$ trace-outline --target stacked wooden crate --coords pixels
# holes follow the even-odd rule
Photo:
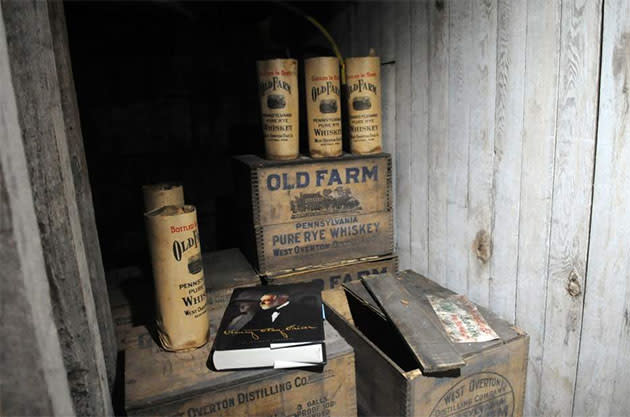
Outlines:
[[[361,156],[347,154],[337,158],[314,159],[304,157],[291,161],[269,161],[253,155],[240,156],[235,159],[235,171],[240,199],[237,207],[241,221],[239,227],[242,251],[267,283],[275,284],[304,281],[323,280],[325,289],[335,287],[346,281],[373,273],[396,272],[398,259],[393,253],[393,228],[391,162],[390,154],[380,154]]]
[[[457,343],[449,338],[439,318],[433,311],[426,296],[444,298],[454,296],[453,292],[412,271],[403,271],[394,276],[388,276],[371,277],[366,280],[382,288],[376,297],[375,287],[367,282],[352,282],[344,284],[353,321],[347,320],[346,314],[340,313],[337,305],[326,304],[326,318],[355,350],[358,415],[375,416],[395,415],[402,416],[457,417],[470,416],[523,416],[528,356],[529,337],[522,331],[481,306],[477,306],[478,312],[497,335],[497,339],[479,342]],[[405,321],[397,321],[408,308],[410,313]],[[413,304],[424,304],[420,311],[410,309]],[[456,316],[461,313],[454,309],[451,315]]]
[[[206,366],[213,340],[203,347],[191,352],[173,353],[162,350],[145,327],[136,327],[128,333],[125,357],[125,408],[128,415],[177,416],[181,417],[213,415],[222,416],[357,416],[354,351],[334,328],[326,322],[325,327],[326,338],[327,364],[320,373],[306,369],[280,370],[270,368],[219,372],[212,371]],[[212,340],[216,333],[211,333]]]

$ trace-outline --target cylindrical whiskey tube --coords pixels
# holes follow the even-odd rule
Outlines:
[[[266,159],[285,160],[296,159],[299,154],[299,97],[297,75],[297,61],[293,59],[273,59],[269,60],[257,61],[258,83],[263,133],[265,142]]]
[[[203,267],[195,207],[188,205],[182,206],[167,206],[145,213],[146,226],[150,249],[155,286],[156,304],[156,321],[160,343],[166,351],[181,351],[194,349],[204,345],[209,338],[209,323]]]
[[[348,118],[351,153],[356,154],[367,154],[378,153],[382,151],[382,127],[381,104],[380,58],[375,56],[363,57],[349,58],[345,59],[347,79]]]
[[[145,185],[142,187],[144,199],[144,203],[145,213],[168,205],[184,205],[184,199],[183,186],[178,184],[170,183],[161,183],[157,184]]]
[[[342,134],[340,102],[339,61],[334,57],[317,57],[305,60],[305,78],[309,144],[310,155],[314,158],[339,156],[342,152]]]

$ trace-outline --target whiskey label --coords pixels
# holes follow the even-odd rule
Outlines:
[[[299,151],[299,111],[297,73],[297,61],[293,59],[274,59],[270,60],[257,61],[258,81],[262,126],[267,158],[280,160],[297,158]]]
[[[347,100],[349,131],[351,149],[352,153],[361,154],[370,154],[382,151],[381,87],[380,78],[380,57],[375,57],[346,58],[347,84]]]
[[[331,57],[318,57],[305,60],[305,82],[307,95],[306,100],[307,108],[309,143],[310,155],[315,158],[320,157],[332,157],[342,155],[342,130],[340,104],[339,64],[337,58]]]
[[[160,342],[165,349],[175,351],[192,349],[203,345],[207,342],[209,329],[206,291],[195,207],[186,205],[184,206],[166,206],[145,214],[147,232],[151,254],[155,287],[157,324]]]

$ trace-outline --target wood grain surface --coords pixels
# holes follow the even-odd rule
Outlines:
[[[466,365],[460,354],[455,350],[441,327],[437,327],[435,321],[430,318],[434,313],[427,299],[419,294],[411,294],[404,285],[391,274],[383,274],[372,277],[364,278],[362,282],[388,318],[396,327],[417,359],[424,373],[430,373],[456,369]]]
[[[85,415],[112,415],[112,407],[102,341],[100,336],[99,319],[96,309],[77,198],[68,135],[64,119],[61,96],[61,87],[57,70],[48,3],[2,2],[8,55],[25,155],[32,189],[33,200],[49,283],[53,315],[59,337],[75,413]]]
[[[610,329],[621,348],[627,345],[623,320],[628,300],[624,287],[611,278],[592,277],[594,284],[590,286],[586,259],[591,265],[595,230],[604,230],[602,220],[623,198],[624,176],[609,168],[610,188],[600,188],[612,206],[596,202],[597,180],[594,173],[604,165],[619,164],[608,149],[624,158],[618,142],[606,139],[601,146],[605,158],[600,161],[596,138],[624,135],[618,126],[627,125],[624,59],[619,51],[627,51],[627,2],[622,0],[596,1],[421,0],[392,2],[358,3],[356,16],[363,16],[362,6],[369,11],[370,32],[380,32],[383,80],[384,146],[394,157],[393,176],[396,248],[400,252],[401,269],[413,268],[524,328],[532,336],[525,414],[589,414],[583,392],[597,404],[604,402],[595,392],[597,384],[603,384],[602,396],[618,401],[603,408],[617,410],[625,404],[620,383],[609,382],[626,376],[608,367],[599,380],[589,381],[581,364],[609,364],[604,351],[580,335],[583,329],[594,336],[601,299],[610,298],[616,320]],[[610,234],[597,240],[597,252],[607,255],[591,269],[609,277],[607,264],[618,265],[614,253],[621,243],[603,245]],[[355,49],[369,41],[359,38],[360,28],[350,35]],[[619,212],[616,232],[623,234],[628,220]],[[587,301],[594,291],[599,301]]]
[[[4,8],[0,4],[0,83],[2,90],[0,97],[0,197],[0,265],[0,315],[0,336],[3,344],[0,365],[2,372],[0,383],[0,415],[66,415],[71,416],[75,414],[58,334],[53,316],[53,305],[50,299],[50,289],[34,204],[31,182],[29,177],[18,108],[8,52]]]
[[[622,0],[604,1],[603,34],[597,141],[592,216],[585,295],[585,300],[574,403],[574,415],[625,415],[630,409],[630,355],[630,272],[629,244],[630,240],[630,151],[630,3]]]

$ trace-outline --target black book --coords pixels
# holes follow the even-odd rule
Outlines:
[[[323,313],[321,297],[321,283],[297,284],[236,288],[233,292],[218,329],[211,355],[212,366],[217,370],[269,367],[276,368],[288,368],[323,365],[326,361],[324,340]]]

